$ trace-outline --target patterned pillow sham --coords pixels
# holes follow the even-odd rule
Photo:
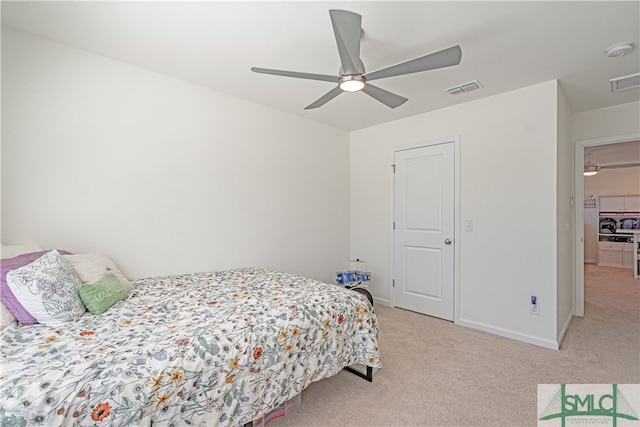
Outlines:
[[[87,311],[79,295],[80,280],[72,268],[62,257],[59,252],[55,250],[47,253],[26,266],[10,271],[7,275],[7,283],[15,296],[23,307],[40,323],[51,326],[59,325],[65,322],[76,320]]]
[[[49,252],[44,250],[36,252],[24,253],[14,257],[2,260],[0,268],[0,299],[5,306],[18,321],[21,325],[35,324],[39,322],[23,307],[15,296],[7,283],[6,277],[8,272],[27,265]],[[70,252],[59,250],[59,254],[70,254]]]

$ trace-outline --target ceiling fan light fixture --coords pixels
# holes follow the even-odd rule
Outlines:
[[[590,157],[588,161],[584,166],[583,175],[586,176],[592,176],[597,174],[599,170],[599,167],[595,164],[591,162]]]
[[[597,174],[599,170],[599,167],[595,164],[591,162],[591,153],[587,153],[588,157],[588,161],[584,164],[583,175],[586,176],[592,176]]]
[[[591,163],[592,164],[587,164],[584,166],[584,170],[583,175],[586,176],[592,176],[597,174],[599,169],[600,168],[596,165]]]
[[[346,92],[356,92],[362,90],[365,86],[365,80],[362,76],[358,75],[346,75],[341,77],[339,81],[339,85],[340,89]]]

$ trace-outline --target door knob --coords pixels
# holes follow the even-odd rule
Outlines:
[[[444,240],[444,243],[448,245],[450,245],[452,242],[452,240],[448,238]]]

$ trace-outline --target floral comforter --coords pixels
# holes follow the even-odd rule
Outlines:
[[[0,333],[0,426],[63,425],[163,425],[242,425],[262,416],[299,393],[312,382],[334,375],[345,366],[358,363],[377,368],[381,366],[377,342],[378,326],[371,306],[364,295],[337,286],[270,270],[251,268],[143,279],[138,281],[128,299],[118,303],[98,317],[87,312],[82,318],[63,327],[31,326],[9,326]]]

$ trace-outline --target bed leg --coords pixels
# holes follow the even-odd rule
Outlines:
[[[373,368],[369,366],[366,366],[366,374],[348,366],[347,365],[344,369],[368,381],[368,382],[372,382],[373,378]]]

